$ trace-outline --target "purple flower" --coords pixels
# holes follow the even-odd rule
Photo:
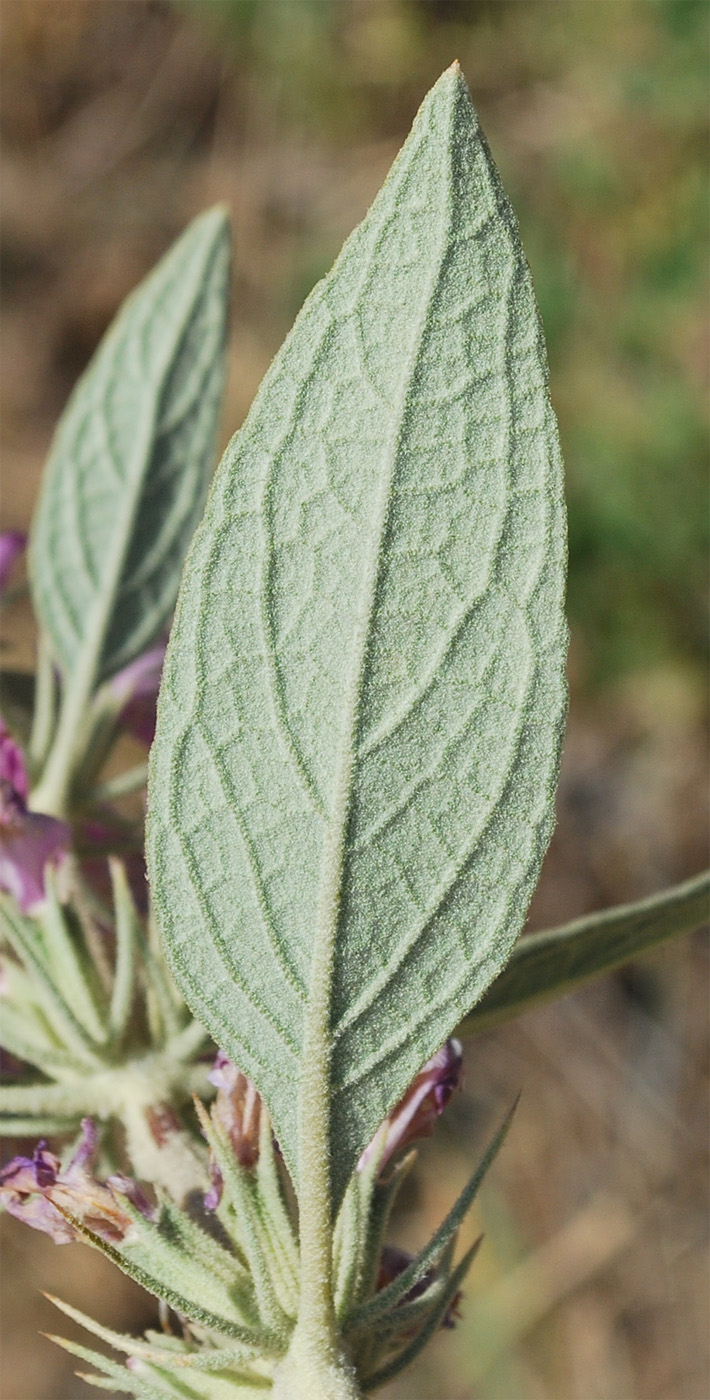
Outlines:
[[[106,1184],[111,1190],[114,1196],[118,1195],[124,1197],[147,1219],[154,1219],[155,1212],[141,1186],[133,1179],[122,1173],[115,1173],[108,1178]]]
[[[386,1125],[383,1148],[380,1131],[361,1155],[358,1165],[360,1171],[366,1166],[377,1149],[381,1148],[380,1170],[384,1167],[395,1152],[412,1142],[432,1135],[437,1120],[460,1082],[462,1067],[462,1045],[456,1038],[450,1038],[420,1070],[402,1099],[385,1121]]]
[[[7,585],[8,579],[16,559],[25,549],[27,538],[23,532],[12,530],[0,532],[0,595],[4,591]]]
[[[114,676],[110,682],[110,689],[114,697],[122,706],[119,716],[119,723],[148,747],[152,744],[155,732],[157,697],[167,641],[163,640],[147,651]]]
[[[27,810],[28,778],[22,754],[0,717],[0,889],[12,894],[23,912],[30,912],[45,899],[44,873],[47,865],[58,863],[70,849],[71,833],[67,824],[50,816]]]
[[[107,1183],[97,1182],[92,1173],[97,1145],[97,1131],[92,1119],[83,1119],[79,1145],[66,1169],[62,1172],[59,1159],[48,1150],[44,1141],[39,1143],[31,1158],[15,1157],[0,1173],[0,1201],[8,1212],[28,1225],[50,1235],[56,1243],[67,1243],[81,1237],[69,1216],[110,1244],[125,1240],[134,1226],[133,1218],[120,1206],[120,1197],[127,1197],[146,1217],[151,1215],[149,1203],[137,1184],[121,1176],[111,1177]]]
[[[69,1224],[44,1195],[45,1189],[56,1181],[60,1167],[58,1159],[47,1150],[44,1139],[37,1146],[31,1158],[19,1156],[14,1158],[0,1172],[0,1201],[8,1213],[34,1228],[50,1235],[56,1243],[68,1243],[77,1237],[74,1227]]]
[[[9,785],[17,797],[21,802],[26,803],[29,793],[29,786],[27,773],[22,752],[18,744],[11,737],[1,717],[0,718],[0,782]]]
[[[250,1169],[256,1164],[259,1154],[259,1137],[261,1110],[261,1099],[254,1085],[229,1059],[220,1049],[208,1078],[218,1091],[211,1111],[213,1119],[226,1131],[238,1162],[243,1167]],[[219,1168],[210,1153],[210,1169],[211,1187],[204,1199],[207,1210],[215,1210],[221,1199],[223,1182]]]

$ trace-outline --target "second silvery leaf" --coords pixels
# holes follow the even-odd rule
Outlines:
[[[326,1086],[334,1197],[337,1201],[361,1151],[415,1073],[503,967],[520,928],[549,837],[566,700],[564,600],[565,542],[562,470],[541,329],[519,233],[459,70],[454,65],[430,92],[379,196],[324,281],[313,291],[222,462],[186,568],[162,686],[150,791],[149,837],[152,886],[167,954],[189,1004],[219,1043],[261,1089],[296,1183],[316,1128],[307,1111],[318,1075]]]
[[[123,306],[74,391],[61,420],[50,453],[31,540],[31,575],[35,607],[63,674],[72,681],[85,672],[87,687],[116,672],[142,651],[167,623],[174,605],[185,552],[200,515],[212,471],[224,371],[230,249],[229,226],[223,209],[215,208],[197,218]]]

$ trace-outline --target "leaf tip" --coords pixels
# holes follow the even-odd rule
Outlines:
[[[457,57],[442,74],[439,82],[445,82],[463,90],[470,101],[468,85],[462,66]]]
[[[204,229],[213,231],[216,235],[228,229],[231,221],[230,208],[226,201],[221,201],[206,209],[196,216],[195,223],[201,224]]]
[[[509,1109],[504,1118],[501,1130],[504,1135],[506,1135],[514,1117],[522,1096],[522,1087],[517,1093]]]
[[[475,1240],[469,1248],[465,1257],[468,1257],[469,1265],[473,1262],[477,1255],[485,1238],[485,1234],[481,1233]]]
[[[431,111],[441,108],[446,111],[445,124],[451,123],[454,128],[473,123],[474,127],[478,128],[478,119],[465,76],[459,60],[455,59],[441,75],[425,97],[421,110]]]

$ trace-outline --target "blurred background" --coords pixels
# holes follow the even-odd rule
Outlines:
[[[216,200],[229,203],[236,241],[230,369],[222,442],[233,433],[302,301],[373,198],[428,87],[458,56],[520,222],[543,316],[568,476],[570,523],[571,712],[559,801],[559,821],[528,923],[534,929],[647,893],[694,873],[707,863],[706,647],[708,11],[702,0],[160,0],[3,0],[2,336],[3,528],[27,526],[56,417],[118,305],[193,214]],[[468,1047],[466,1082],[423,1155],[397,1224],[400,1244],[418,1246],[445,1211],[493,1126],[520,1088],[523,1095],[511,1136],[488,1182],[469,1233],[486,1231],[454,1332],[440,1335],[415,1372],[383,1395],[406,1400],[702,1400],[709,1397],[707,1240],[708,943],[701,932],[577,995],[479,1038]],[[137,1328],[153,1320],[153,1304],[83,1246],[63,1248],[4,1219],[3,1400],[81,1400],[94,1392],[73,1376],[73,1364],[36,1332],[71,1329],[38,1294],[45,1287],[116,1327]],[[33,637],[28,606],[20,602],[7,615],[2,664],[33,667]]]

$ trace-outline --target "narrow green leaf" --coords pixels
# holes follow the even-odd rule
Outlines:
[[[137,912],[130,892],[124,864],[112,856],[109,862],[115,913],[115,930],[116,946],[114,976],[109,1017],[109,1024],[112,1035],[119,1038],[123,1035],[130,1015],[136,991],[135,982],[136,956],[137,947],[142,941],[142,933]]]
[[[88,1373],[77,1370],[76,1374],[79,1379],[84,1381],[92,1387],[106,1391],[116,1391],[114,1379],[107,1376],[102,1376],[95,1373]],[[56,1342],[58,1338],[49,1338]],[[132,1391],[137,1395],[142,1392]],[[121,1389],[120,1393],[124,1393]]]
[[[269,1256],[272,1275],[280,1305],[288,1316],[296,1317],[299,1293],[299,1251],[292,1223],[284,1201],[277,1167],[271,1123],[265,1110],[262,1106],[259,1131],[259,1154],[255,1169],[255,1192],[264,1241]]]
[[[427,1244],[404,1270],[390,1283],[353,1312],[347,1320],[344,1329],[347,1335],[367,1330],[373,1322],[389,1313],[439,1260],[460,1227],[475,1198],[485,1176],[502,1145],[517,1105],[516,1099],[474,1173],[443,1221]]]
[[[241,1238],[251,1271],[260,1318],[266,1329],[287,1339],[290,1330],[287,1317],[278,1299],[270,1267],[269,1251],[260,1213],[254,1178],[237,1160],[228,1137],[211,1118],[198,1099],[194,1101],[203,1133],[209,1144],[224,1181],[224,1187],[231,1197],[239,1224]]]
[[[185,1344],[185,1349],[176,1351],[127,1334],[119,1333],[102,1325],[92,1318],[53,1295],[46,1293],[45,1297],[64,1314],[95,1336],[122,1352],[131,1355],[140,1356],[159,1365],[166,1364],[178,1368],[219,1369],[253,1359],[254,1348],[233,1348],[201,1352],[190,1352]]]
[[[172,1061],[193,1061],[200,1053],[204,1053],[207,1049],[208,1033],[197,1021],[191,1021],[170,1040],[167,1049]],[[209,1092],[207,1081],[208,1066],[202,1067],[198,1065],[190,1067],[201,1073],[203,1077],[198,1089],[197,1085],[192,1086],[195,1090],[201,1093]]]
[[[0,1088],[0,1115],[22,1113],[27,1115],[46,1114],[73,1119],[97,1110],[92,1100],[90,1083],[85,1076],[69,1083],[27,1084],[3,1084]]]
[[[170,1343],[170,1353],[166,1353],[166,1363],[176,1369],[200,1372],[209,1372],[222,1370],[233,1365],[254,1364],[261,1364],[265,1370],[269,1368],[270,1362],[264,1362],[253,1354],[249,1355],[246,1349],[241,1350],[232,1348],[219,1350],[215,1349],[190,1350],[175,1337],[169,1337],[146,1330],[145,1337],[155,1346],[167,1347]]]
[[[11,898],[0,894],[0,927],[11,947],[32,974],[36,982],[38,996],[44,1003],[50,1024],[60,1032],[70,1050],[84,1066],[95,1068],[102,1063],[99,1057],[94,1051],[92,1040],[59,991],[47,966],[45,950],[39,948],[36,927],[30,920],[23,917]]]
[[[640,902],[618,906],[576,920],[566,925],[522,938],[505,969],[458,1028],[457,1035],[470,1036],[518,1015],[536,1003],[564,995],[593,978],[609,972],[650,951],[665,940],[698,927],[709,919],[710,870],[698,876]]]
[[[381,1255],[384,1247],[391,1213],[400,1189],[412,1168],[417,1156],[416,1150],[412,1150],[391,1168],[384,1181],[376,1182],[371,1201],[366,1239],[366,1251],[363,1258],[358,1290],[353,1300],[354,1304],[360,1304],[376,1291]]]
[[[105,1006],[95,969],[88,963],[85,951],[81,947],[83,940],[78,919],[71,909],[61,905],[57,891],[56,873],[48,866],[45,875],[47,898],[39,914],[49,971],[57,988],[92,1041],[97,1045],[104,1044],[109,1037],[110,1028],[106,1023]]]
[[[222,1281],[212,1276],[194,1259],[185,1259],[156,1229],[152,1229],[148,1238],[148,1226],[143,1221],[144,1239],[117,1247],[107,1242],[66,1211],[57,1207],[82,1238],[103,1253],[125,1273],[149,1292],[164,1301],[175,1311],[208,1328],[265,1354],[278,1354],[281,1349],[280,1341],[271,1334],[249,1330],[236,1319],[239,1315],[234,1301]],[[122,1204],[127,1213],[131,1214],[130,1202],[124,1200]]]
[[[246,1349],[238,1350],[232,1349],[192,1351],[175,1358],[165,1355],[165,1363],[173,1366],[176,1370],[202,1372],[224,1371],[232,1367],[242,1366],[251,1362],[255,1359],[255,1353]],[[255,1377],[250,1377],[252,1384]]]
[[[230,1369],[205,1375],[191,1371],[188,1379],[183,1371],[180,1375],[147,1362],[141,1364],[141,1372],[150,1378],[165,1384],[164,1394],[174,1400],[238,1400],[263,1400],[264,1394],[272,1390],[271,1380],[240,1369]]]
[[[518,230],[457,65],[431,91],[380,194],[329,274],[311,295],[222,463],[189,558],[166,665],[151,765],[149,836],[151,879],[164,941],[175,975],[193,1012],[260,1089],[298,1190],[306,1239],[312,1212],[302,1192],[306,1160],[313,1220],[328,1198],[318,1166],[329,1162],[337,1205],[360,1153],[422,1064],[501,970],[520,927],[549,836],[565,706],[563,592],[565,553],[561,466],[541,329]]]
[[[51,741],[55,723],[58,699],[57,679],[50,645],[45,634],[40,632],[37,647],[36,674],[34,678],[34,693],[32,699],[31,731],[28,737],[27,751],[31,773],[37,771],[45,760]]]
[[[363,1226],[361,1215],[359,1193],[357,1189],[357,1174],[354,1174],[345,1193],[336,1222],[333,1243],[333,1292],[336,1318],[340,1319],[347,1314],[356,1285],[361,1249]]]
[[[179,1382],[174,1382],[172,1377],[146,1362],[138,1362],[139,1379],[143,1380],[144,1376],[155,1385],[155,1394],[159,1396],[164,1400],[199,1400],[196,1392],[190,1387]]]
[[[424,1292],[415,1298],[403,1301],[376,1319],[365,1336],[365,1343],[377,1340],[391,1346],[397,1338],[406,1339],[418,1327],[440,1302],[442,1293],[448,1290],[458,1238],[455,1234],[446,1249],[440,1262],[432,1272],[432,1280],[427,1280]],[[478,1237],[477,1246],[481,1243],[483,1237]]]
[[[59,426],[50,455],[32,535],[30,565],[35,607],[68,685],[81,673],[87,685],[113,674],[143,650],[164,627],[173,608],[183,557],[202,505],[212,465],[223,376],[230,238],[225,214],[219,207],[197,218],[122,308],[72,395]]]
[[[94,786],[90,793],[91,802],[97,804],[108,803],[142,788],[146,786],[148,769],[146,763],[142,763],[126,771],[119,773],[114,777]]]
[[[52,1294],[47,1293],[43,1294],[59,1311],[98,1338],[118,1350],[130,1355],[146,1355],[158,1360],[162,1359],[157,1349],[141,1339],[132,1337],[128,1334],[119,1333],[102,1325],[94,1319]]]
[[[30,1137],[37,1138],[63,1134],[75,1133],[79,1125],[79,1116],[68,1119],[56,1116],[37,1115],[25,1116],[8,1116],[0,1115],[0,1137]]]
[[[243,1345],[255,1349],[245,1338],[261,1333],[261,1329],[252,1280],[244,1256],[240,1253],[224,1247],[184,1211],[161,1194],[161,1206],[160,1221],[161,1231],[170,1238],[172,1244],[177,1245],[184,1258],[195,1259],[201,1268],[211,1273],[225,1286],[233,1317],[244,1330]],[[205,1302],[206,1298],[200,1294],[200,1301]]]
[[[380,1211],[377,1207],[373,1210],[374,1199],[379,1191],[378,1181],[379,1171],[386,1133],[384,1124],[378,1135],[377,1146],[364,1168],[354,1172],[344,1196],[336,1222],[333,1245],[334,1304],[337,1319],[341,1320],[348,1315],[362,1288],[365,1273],[369,1272],[371,1261],[372,1237],[379,1234]],[[395,1166],[392,1176],[400,1185],[402,1179]]]
[[[162,1346],[178,1352],[184,1354],[187,1343],[182,1337],[178,1337],[173,1333],[146,1328],[144,1335],[147,1341],[157,1346]]]
[[[148,1016],[152,1038],[156,1042],[164,1038],[174,1043],[185,1032],[197,1035],[193,1022],[186,1028],[185,1023],[186,1009],[158,947],[151,924],[145,934],[136,910],[134,930],[136,938],[140,936],[139,951],[144,977]],[[126,887],[127,898],[132,900],[130,889]]]
[[[128,1394],[140,1397],[140,1400],[163,1400],[165,1392],[148,1385],[125,1367],[96,1351],[52,1334],[44,1334],[54,1343],[73,1356],[96,1367],[100,1374],[99,1378],[82,1373],[84,1379],[97,1388],[109,1389],[101,1377],[109,1377],[111,1381],[111,1388],[121,1394]]]
[[[30,1064],[57,1079],[67,1075],[87,1074],[87,1065],[84,1057],[73,1053],[40,1036],[39,1028],[34,1025],[28,1025],[25,1018],[10,1006],[3,1006],[0,1015],[0,1045],[17,1058]]]
[[[160,1227],[180,1248],[184,1256],[193,1257],[206,1269],[226,1284],[234,1301],[238,1301],[240,1312],[244,1311],[245,1291],[242,1285],[247,1285],[249,1294],[254,1294],[246,1261],[227,1249],[169,1198],[160,1193]],[[253,1325],[258,1321],[254,1315],[245,1320],[245,1325]],[[249,1300],[250,1312],[254,1313],[253,1295]]]
[[[433,1309],[416,1335],[400,1353],[365,1379],[363,1389],[368,1393],[380,1387],[409,1367],[441,1325],[448,1308],[453,1301],[475,1257],[481,1242],[480,1238],[469,1249],[451,1275],[447,1287],[443,1289],[438,1303]]]

